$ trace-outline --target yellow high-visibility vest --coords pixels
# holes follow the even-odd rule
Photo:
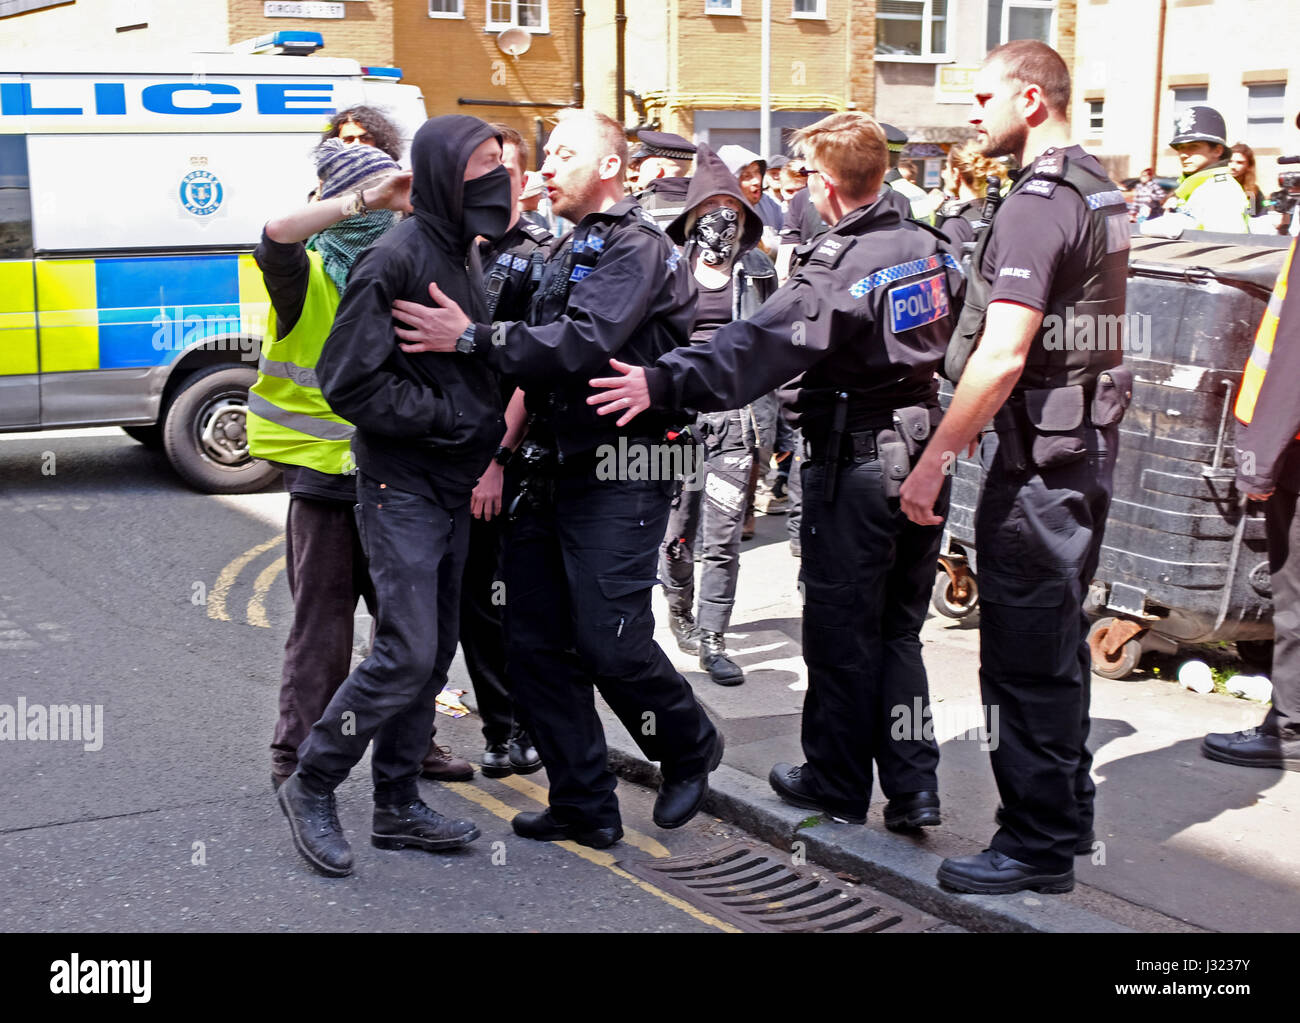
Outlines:
[[[320,254],[309,250],[309,282],[300,318],[284,338],[277,338],[274,316],[263,341],[257,381],[250,390],[247,421],[249,451],[253,456],[281,463],[301,466],[332,474],[344,474],[355,470],[350,447],[355,428],[332,411],[322,395],[316,376],[316,365],[331,328],[340,299],[338,290],[324,270]]]

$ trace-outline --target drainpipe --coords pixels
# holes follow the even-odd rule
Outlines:
[[[761,74],[760,130],[760,155],[765,161],[772,150],[770,144],[771,128],[771,0],[763,0],[762,7],[760,75]]]
[[[1160,129],[1159,114],[1163,89],[1163,61],[1165,46],[1165,39],[1167,0],[1160,0],[1156,41],[1155,82],[1155,95],[1153,113],[1153,123],[1149,166],[1155,169],[1160,148]]]
[[[625,12],[625,0],[617,0],[615,17],[616,33],[616,119],[621,126],[625,126],[625,97],[626,93],[625,70],[625,43],[627,16]]]
[[[579,0],[575,3],[574,14],[574,77],[572,106],[582,108],[584,104],[584,86],[583,82],[584,66],[584,34],[585,12],[583,3]]]

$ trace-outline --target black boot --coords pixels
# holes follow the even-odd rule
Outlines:
[[[533,773],[541,769],[543,765],[539,754],[527,733],[520,728],[510,740],[508,748],[508,763],[516,774],[525,775]]]
[[[480,759],[480,769],[484,776],[494,778],[510,776],[514,771],[510,761],[508,745],[501,743],[488,743]]]
[[[299,773],[295,773],[281,784],[276,793],[278,802],[289,821],[295,846],[304,859],[317,871],[328,876],[341,877],[351,875],[353,868],[353,855],[339,822],[333,792],[318,794],[304,787]]]
[[[700,636],[700,647],[699,662],[702,669],[706,671],[715,683],[725,686],[738,686],[744,682],[744,671],[728,657],[725,646],[725,638],[722,633],[702,630]]]
[[[417,798],[406,803],[389,806],[376,805],[374,809],[371,843],[379,849],[396,850],[410,847],[433,851],[438,851],[462,847],[480,837],[480,830],[472,822],[444,817]]]
[[[700,631],[690,608],[679,608],[670,606],[670,626],[679,648],[683,652],[689,654],[696,654],[700,651],[699,640]]]

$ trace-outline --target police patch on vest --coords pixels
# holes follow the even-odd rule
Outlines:
[[[936,275],[916,282],[891,289],[886,296],[891,318],[891,332],[896,334],[922,326],[948,316],[950,311],[949,298],[946,285],[946,278],[942,275]]]
[[[514,257],[510,261],[513,270],[517,272],[522,272],[528,269],[529,264],[528,260],[521,257]]]
[[[589,266],[583,266],[575,266],[569,279],[570,282],[578,282],[590,275],[594,268]]]
[[[1024,193],[1050,198],[1054,193],[1057,186],[1056,182],[1041,178],[1033,178],[1024,185],[1020,191]]]
[[[681,256],[681,251],[674,248],[666,260],[666,266],[669,273],[672,273],[676,271],[680,262]]]

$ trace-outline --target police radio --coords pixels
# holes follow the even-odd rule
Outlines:
[[[982,211],[981,220],[974,225],[974,230],[977,236],[988,229],[1002,201],[1002,181],[997,175],[989,175],[986,180],[986,193]]]

